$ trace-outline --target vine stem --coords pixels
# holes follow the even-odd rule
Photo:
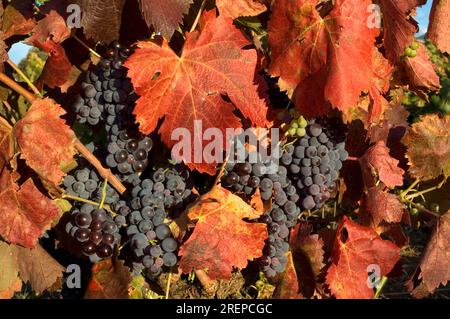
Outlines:
[[[193,32],[195,29],[199,21],[203,10],[206,4],[206,0],[203,0],[198,13],[194,22],[190,30],[190,32]]]
[[[109,179],[105,178],[103,187],[102,188],[102,197],[99,207],[99,209],[102,209],[103,208],[106,197],[106,192],[108,181],[108,180]]]
[[[74,34],[72,37],[84,47],[91,53],[95,56],[99,58],[101,58],[101,55],[96,52],[96,51],[91,48],[80,39]]]
[[[75,147],[81,155],[93,165],[101,176],[105,179],[109,181],[112,186],[122,195],[126,190],[125,186],[122,183],[109,169],[104,168],[100,162],[89,150],[77,138],[75,142]]]
[[[172,272],[170,271],[168,276],[168,280],[166,288],[165,299],[169,299],[169,295],[171,282],[172,276]]]
[[[350,155],[347,159],[347,160],[352,161],[359,161],[359,158],[351,156]]]
[[[93,165],[101,176],[105,179],[109,180],[112,186],[122,195],[126,190],[125,186],[122,183],[109,169],[104,168],[98,159],[77,139],[75,139],[74,144],[75,147],[81,155]],[[38,99],[35,95],[24,88],[5,74],[0,71],[0,82],[2,82],[18,93],[23,96],[31,103],[32,103]]]
[[[383,276],[380,284],[376,291],[374,298],[374,299],[378,299],[384,287],[388,280],[388,278],[384,276]]]
[[[19,84],[7,76],[7,75],[2,72],[0,72],[0,81],[2,82],[15,91],[19,94],[23,96],[31,103],[33,103],[37,98],[35,95],[24,88]]]
[[[429,210],[418,204],[413,202],[413,201],[406,199],[404,199],[403,202],[405,202],[410,205],[416,208],[420,212],[430,215],[437,218],[438,218],[442,217],[438,214]]]
[[[41,93],[40,92],[37,88],[31,81],[23,72],[12,60],[8,59],[7,62],[19,75],[28,85],[33,92],[38,96],[41,97]]]
[[[198,269],[194,271],[196,276],[202,285],[204,289],[208,292],[213,292],[215,289],[217,282],[211,279],[204,270],[198,270]]]
[[[62,197],[63,199],[67,199],[71,200],[86,203],[95,206],[99,207],[100,205],[100,203],[90,200],[79,197],[73,195],[67,194],[63,194]],[[116,214],[115,212],[111,210],[109,206],[105,205],[104,208],[106,210],[113,215],[117,215]]]
[[[420,181],[420,179],[416,179],[408,188],[400,193],[400,195],[402,198],[410,192]]]
[[[8,112],[10,116],[9,115],[9,120],[10,124],[15,125],[15,124],[17,121],[18,120],[14,114],[14,112],[10,104],[7,100],[2,101],[2,102],[5,106],[5,107]]]
[[[405,197],[406,200],[410,200],[415,198],[419,196],[421,196],[425,194],[441,188],[445,183],[448,180],[445,178],[437,185],[432,187],[415,193],[410,195],[406,196]]]

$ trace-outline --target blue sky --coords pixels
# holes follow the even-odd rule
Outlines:
[[[431,9],[432,0],[428,0],[426,4],[418,9],[416,19],[418,21],[420,29],[417,35],[422,35],[427,32],[429,14]],[[9,54],[11,60],[17,64],[24,58],[26,57],[28,51],[31,47],[22,43],[17,43],[10,49]]]
[[[418,35],[423,35],[427,30],[429,20],[429,16],[432,4],[432,0],[428,0],[426,4],[418,9],[417,12],[416,20],[418,21],[420,30],[419,29]]]

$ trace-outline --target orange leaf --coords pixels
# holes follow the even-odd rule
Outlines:
[[[19,146],[23,157],[31,168],[37,172],[44,181],[48,182],[55,187],[60,184],[65,173],[60,169],[71,162],[75,153],[73,142],[75,137],[73,132],[70,128],[60,116],[65,114],[65,111],[57,104],[52,99],[37,99],[32,105],[24,118],[17,122],[16,127],[16,134]]]
[[[437,115],[434,114],[421,117],[421,121],[412,125],[412,127],[403,138],[402,142],[407,148],[407,156],[410,166],[408,171],[414,177],[424,180],[428,180],[439,177],[443,173],[446,177],[450,176],[450,116],[441,118]]]
[[[333,251],[331,258],[332,263],[328,270],[326,281],[330,288],[332,293],[338,298],[362,298],[366,299],[373,298],[374,294],[373,288],[368,287],[368,273],[370,265],[375,265],[379,267],[380,272],[378,275],[380,279],[391,271],[400,258],[400,249],[395,245],[389,241],[381,239],[375,231],[370,228],[358,225],[345,216],[338,229]]]
[[[428,26],[427,38],[437,45],[437,46],[441,51],[446,52],[450,54],[450,0],[437,0],[433,1],[433,5],[431,10],[429,28]]]
[[[403,70],[407,79],[409,84],[411,85],[411,89],[420,94],[423,94],[423,92],[433,91],[437,91],[440,87],[440,81],[439,77],[436,73],[434,66],[431,62],[426,48],[423,43],[419,43],[419,47],[417,50],[417,56],[413,58],[409,57],[405,58],[403,65]]]
[[[9,242],[31,248],[35,246],[39,237],[49,228],[55,219],[59,216],[60,210],[56,204],[55,204],[38,190],[31,179],[29,179],[19,187],[15,182],[9,172],[5,168],[0,177],[0,234],[2,238]]]
[[[5,9],[2,16],[2,31],[5,32],[1,35],[1,39],[4,40],[10,37],[17,35],[26,35],[32,31],[36,23],[36,22],[32,17],[32,2],[24,3],[20,4],[25,7],[16,8],[15,5],[19,3],[16,2],[13,6],[13,4],[8,5]]]
[[[368,149],[364,155],[359,159],[366,187],[369,188],[375,185],[377,179],[384,183],[387,187],[392,188],[396,186],[403,186],[403,178],[404,170],[399,167],[398,166],[399,161],[389,155],[389,150],[383,141],[378,141],[375,145]]]
[[[63,17],[58,14],[55,10],[51,10],[44,19],[40,20],[33,29],[32,34],[26,41],[34,44],[37,43],[43,43],[51,39],[56,43],[60,43],[66,39],[70,36],[70,30],[67,26],[65,21]]]
[[[387,90],[385,83],[380,83],[380,79],[389,78],[391,68],[386,60],[376,51],[375,40],[381,30],[377,28],[371,28],[368,23],[371,13],[367,10],[373,2],[366,0],[337,0],[329,13],[323,17],[316,8],[319,1],[315,0],[280,0],[275,2],[272,8],[272,14],[269,24],[269,43],[272,51],[269,71],[272,76],[280,77],[279,82],[280,88],[294,94],[297,107],[305,115],[311,117],[328,113],[330,109],[328,103],[342,111],[356,105],[362,92],[369,93],[374,103],[373,117],[379,116],[381,110],[382,100],[381,94]]]
[[[221,15],[224,15],[233,19],[240,17],[255,16],[260,14],[266,11],[267,9],[266,5],[259,0],[217,0],[216,5],[218,8]]]
[[[404,53],[405,48],[411,44],[414,38],[414,35],[417,31],[417,24],[412,17],[414,13],[415,8],[425,3],[425,0],[379,0],[379,4],[383,15],[384,35],[384,43],[386,50],[386,54],[389,60],[394,64],[399,62]]]
[[[263,203],[260,192],[260,191],[259,187],[255,192],[251,198],[250,205],[255,209],[258,214],[262,215],[266,210]]]
[[[84,297],[87,299],[124,299],[128,298],[128,291],[131,281],[131,274],[129,269],[124,265],[122,261],[113,260],[109,258],[95,264],[92,269],[92,276],[90,280]]]
[[[15,152],[15,141],[13,133],[13,129],[6,120],[0,117],[0,172],[2,172],[4,167],[9,163],[13,156]]]
[[[233,266],[241,270],[247,266],[248,261],[261,257],[263,253],[263,247],[268,236],[266,225],[261,223],[251,223],[243,221],[244,218],[255,219],[261,215],[237,196],[219,186],[215,186],[210,192],[202,196],[188,211],[188,217],[192,220],[198,220],[193,233],[180,249],[179,253],[182,257],[179,264],[184,273],[188,273],[195,269],[207,269],[210,279],[230,279]]]
[[[266,123],[267,105],[259,95],[258,88],[254,82],[257,63],[257,55],[254,49],[242,49],[250,43],[240,31],[232,24],[232,20],[222,16],[216,17],[214,11],[204,12],[200,24],[201,30],[186,34],[186,43],[180,57],[171,49],[165,40],[161,46],[151,42],[139,42],[136,51],[125,64],[136,91],[140,95],[134,113],[143,133],[148,134],[157,128],[159,119],[165,117],[160,129],[162,139],[170,148],[177,142],[172,139],[174,129],[186,128],[193,138],[201,143],[201,134],[209,128],[218,128],[224,133],[227,128],[241,128],[240,120],[233,114],[234,105],[255,125],[264,127]],[[190,154],[182,154],[182,159],[192,168],[211,174],[215,174],[215,163],[209,163],[194,161],[195,146]],[[221,95],[227,95],[233,104],[223,99]],[[195,144],[189,140],[189,145]]]
[[[20,291],[22,286],[22,282],[18,275],[17,261],[15,256],[14,249],[15,246],[8,244],[0,240],[0,263],[2,266],[2,272],[0,278],[0,299],[8,299],[12,297],[16,291]]]

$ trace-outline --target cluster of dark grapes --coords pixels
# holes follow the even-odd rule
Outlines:
[[[86,167],[86,168],[79,169],[70,174],[65,177],[63,183],[65,187],[65,192],[68,194],[79,197],[83,199],[90,199],[95,201],[100,202],[103,196],[103,191],[104,181],[101,181],[95,170]],[[119,194],[108,183],[105,190],[106,192],[105,203],[111,205],[119,201]]]
[[[153,144],[151,139],[135,131],[134,132],[125,130],[115,132],[114,129],[109,136],[109,142],[107,149],[108,154],[106,157],[106,162],[107,166],[113,169],[116,169],[122,179],[126,180],[132,183],[132,180],[135,176],[135,174],[142,173],[148,165],[148,154],[152,148]]]
[[[269,237],[261,263],[262,268],[267,277],[272,277],[284,271],[287,261],[286,254],[289,249],[289,237],[290,229],[296,225],[301,209],[308,210],[322,207],[332,196],[336,189],[336,181],[343,162],[349,156],[345,150],[345,136],[340,132],[345,131],[338,123],[323,120],[323,125],[314,120],[308,122],[302,116],[297,119],[292,119],[287,130],[292,130],[291,138],[296,138],[294,142],[281,145],[278,151],[279,156],[273,155],[270,159],[262,160],[260,156],[250,153],[246,154],[245,161],[236,163],[232,162],[227,163],[222,179],[222,185],[237,193],[242,193],[250,197],[259,187],[261,196],[264,201],[272,201],[272,207],[262,215],[260,221],[266,223],[268,227]],[[329,137],[333,135],[333,140]]]
[[[298,139],[281,158],[281,163],[288,168],[289,176],[292,182],[296,187],[301,200],[301,205],[304,210],[309,210],[322,208],[326,202],[332,197],[336,190],[336,184],[342,164],[348,157],[344,142],[336,143],[329,138],[330,134],[322,125],[312,120],[308,125],[306,130],[307,132],[303,137]]]
[[[130,48],[122,48],[118,43],[114,47],[108,50],[105,58],[101,59],[99,63],[86,73],[84,80],[81,84],[82,93],[76,99],[73,105],[73,109],[77,115],[77,121],[80,123],[87,123],[93,127],[101,122],[104,123],[108,132],[117,121],[115,117],[122,112],[128,112],[132,101],[136,98],[132,95],[133,87],[130,80],[126,75],[128,71],[123,66],[123,62],[127,59],[131,52]]]
[[[131,190],[131,199],[128,203],[124,201],[120,202],[115,208],[120,215],[115,218],[123,217],[122,223],[126,225],[126,234],[129,239],[132,256],[131,266],[135,274],[140,274],[145,268],[150,277],[156,277],[163,271],[164,267],[173,267],[177,262],[176,252],[178,245],[165,221],[168,216],[168,212],[177,211],[193,199],[192,188],[188,180],[189,176],[187,169],[175,168],[168,169],[158,169],[151,173],[150,178],[143,180]]]
[[[115,245],[120,243],[121,237],[119,233],[119,228],[111,216],[106,210],[97,208],[89,204],[84,204],[80,207],[75,209],[70,213],[70,220],[66,223],[65,228],[68,235],[75,241],[76,245],[75,245],[83,255],[88,256],[91,262],[97,262],[103,258],[107,258],[113,256]]]
[[[94,68],[88,71],[84,80],[81,85],[83,92],[76,100],[73,107],[77,115],[77,120],[81,123],[87,123],[93,126],[100,124],[106,128],[108,144],[105,150],[106,165],[114,170],[117,175],[123,180],[132,183],[136,180],[135,175],[143,172],[148,164],[148,155],[153,145],[152,140],[139,132],[132,112],[137,98],[130,80],[127,76],[127,69],[122,65],[132,51],[117,44],[106,52],[107,57],[102,59]]]
[[[275,163],[271,158],[264,161],[259,157],[255,155],[253,160],[250,152],[243,163],[227,163],[225,171],[222,180],[222,184],[226,187],[236,192],[242,192],[249,196],[253,194],[258,187],[261,192],[261,198],[266,201],[272,199],[273,201],[271,209],[263,214],[260,220],[268,225],[269,237],[265,250],[265,255],[261,261],[262,268],[268,278],[284,271],[287,261],[286,254],[289,249],[289,229],[296,225],[300,209],[297,204],[299,198],[296,187],[292,184],[289,177],[287,168],[282,164]],[[279,149],[279,154],[284,154]],[[288,150],[294,147],[288,146]],[[250,163],[256,159],[255,163]]]
[[[265,223],[268,225],[269,237],[264,251],[264,255],[260,261],[262,269],[266,276],[270,278],[275,276],[278,273],[282,273],[285,269],[287,262],[286,254],[289,250],[289,240],[290,228],[295,225],[300,211],[297,205],[293,201],[288,201],[284,206],[280,206],[274,203],[269,211],[265,212],[260,221]]]

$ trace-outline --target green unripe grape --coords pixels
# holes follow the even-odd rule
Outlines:
[[[420,98],[416,95],[412,95],[410,98],[411,104],[415,104],[419,102],[420,100]]]
[[[449,76],[450,78],[450,66],[446,66],[445,69],[445,71],[448,77]]]
[[[407,105],[407,106],[411,105],[411,102],[409,96],[407,96],[405,95],[402,99],[402,103],[403,105]]]
[[[439,96],[434,94],[430,97],[430,101],[432,105],[433,104],[435,106],[439,106],[441,102],[441,100]]]
[[[291,128],[288,130],[288,134],[292,137],[294,137],[296,134],[297,129],[295,128]]]
[[[410,211],[411,215],[414,216],[418,216],[419,214],[419,210],[416,208],[411,208]]]
[[[415,50],[419,49],[419,43],[418,42],[414,42],[410,45],[411,49]]]
[[[295,128],[296,129],[300,126],[298,124],[294,119],[292,122],[291,120],[290,127],[291,128]]]
[[[439,108],[442,112],[442,113],[446,115],[450,115],[450,100],[448,99],[444,100],[443,100],[440,105]]]
[[[405,55],[408,57],[413,58],[417,56],[417,51],[412,49],[409,47],[405,49]]]
[[[296,130],[296,134],[298,137],[302,137],[306,135],[306,129],[304,128],[299,128]]]
[[[298,120],[299,127],[304,128],[306,128],[308,124],[306,120],[302,115]]]
[[[426,106],[426,101],[421,99],[416,103],[417,107],[422,108]]]

